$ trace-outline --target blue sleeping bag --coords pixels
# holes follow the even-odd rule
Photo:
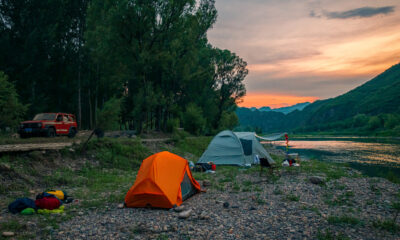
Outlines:
[[[32,208],[36,210],[37,208],[35,204],[34,200],[27,198],[18,198],[10,204],[9,204],[8,208],[10,212],[14,214],[19,213],[25,209],[26,208]]]

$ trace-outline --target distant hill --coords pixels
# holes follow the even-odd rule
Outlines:
[[[286,114],[290,113],[296,110],[301,111],[307,106],[311,104],[310,102],[305,102],[303,103],[299,103],[292,106],[278,108],[276,109],[272,109],[272,111],[279,112]]]
[[[325,131],[345,129],[357,129],[364,131],[373,131],[379,129],[395,129],[397,126],[400,131],[400,63],[388,69],[376,77],[362,85],[344,94],[334,98],[324,100],[320,100],[306,106],[302,111],[294,110],[286,115],[280,112],[270,112],[252,111],[241,108],[237,109],[237,113],[241,126],[257,127],[262,129],[264,132],[277,131],[299,130],[306,131]]]
[[[278,108],[273,109],[269,108],[271,107],[265,106],[257,109],[256,107],[247,108],[250,109],[252,111],[271,112],[270,111],[276,112],[280,112],[286,114],[287,114],[296,110],[302,111],[300,110],[302,110],[311,103],[307,102],[303,102],[305,103],[299,103],[291,106]]]
[[[273,110],[269,107],[262,107],[257,110],[261,111],[271,111]]]

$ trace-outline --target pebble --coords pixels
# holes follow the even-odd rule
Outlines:
[[[181,211],[185,210],[185,206],[183,205],[176,207],[174,209],[175,212],[183,212]]]
[[[11,237],[15,235],[14,232],[4,232],[3,231],[2,236],[7,237]]]
[[[178,216],[180,219],[184,219],[188,218],[191,214],[192,213],[192,209],[188,209],[188,210],[180,212]]]
[[[117,208],[120,209],[124,208],[124,204],[123,203],[119,203],[121,204],[118,204]]]
[[[211,182],[208,180],[203,180],[202,183],[203,187],[206,187],[211,186]]]

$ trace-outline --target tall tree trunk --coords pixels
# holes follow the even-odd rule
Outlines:
[[[90,87],[88,91],[89,107],[89,118],[90,122],[89,127],[91,130],[93,126],[92,109],[91,94]]]
[[[81,67],[80,54],[78,54],[79,63],[78,64],[78,125],[79,123],[78,128],[81,129],[82,127],[82,115],[81,98]]]

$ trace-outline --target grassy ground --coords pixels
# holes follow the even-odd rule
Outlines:
[[[0,219],[0,231],[10,231],[19,232],[18,239],[28,239],[37,234],[27,222],[32,222],[43,236],[58,228],[58,224],[79,214],[84,214],[92,209],[107,209],[123,202],[126,193],[134,182],[138,170],[143,159],[156,152],[166,150],[182,156],[189,156],[188,159],[196,162],[211,141],[212,137],[188,137],[186,138],[165,143],[158,143],[151,147],[143,145],[139,140],[131,139],[113,139],[109,138],[95,139],[90,142],[85,153],[80,153],[80,145],[60,151],[34,152],[21,155],[8,155],[0,157],[0,175],[2,183],[0,187],[0,209],[6,209],[8,204],[18,197],[27,197],[34,198],[36,194],[47,189],[64,189],[78,201],[68,206],[68,210],[61,216],[46,216],[41,215],[27,216],[13,215],[6,221]],[[210,180],[211,188],[222,191],[241,192],[260,192],[258,185],[239,176],[259,174],[259,167],[243,168],[228,166],[217,166],[217,174],[193,173],[197,181]],[[302,173],[309,175],[320,175],[330,181],[345,177],[360,177],[360,174],[349,174],[348,165],[327,163],[312,160],[302,163],[300,168],[283,168],[278,170],[282,174],[288,175]],[[358,224],[357,219],[350,219],[345,216],[332,216],[329,221],[333,224]],[[352,197],[350,192],[341,197],[337,197],[333,200],[327,193],[326,202],[333,205],[344,204]],[[280,195],[286,201],[300,201],[296,193],[284,193],[277,186],[273,194]],[[391,225],[389,220],[375,223],[377,228],[398,230],[398,225]],[[277,175],[268,175],[267,182],[278,182],[281,176]],[[283,160],[282,156],[272,155],[279,167]],[[265,204],[265,199],[261,195],[254,200],[260,205]],[[324,232],[321,236],[329,236],[329,232]],[[344,188],[338,184],[337,189]],[[318,211],[318,209],[311,209],[311,211]]]

